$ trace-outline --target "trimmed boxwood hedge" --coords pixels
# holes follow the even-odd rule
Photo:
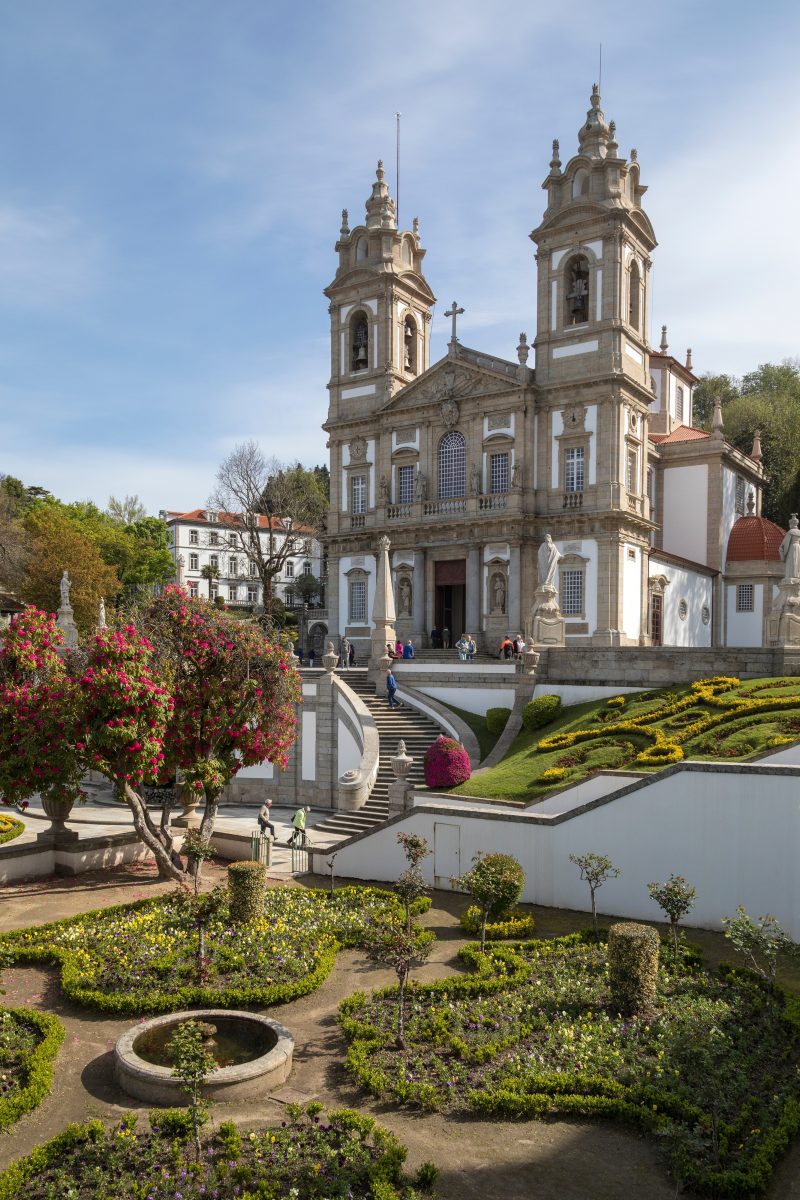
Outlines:
[[[494,735],[500,735],[504,730],[512,711],[509,707],[492,707],[487,710],[485,717],[486,724],[488,731]]]
[[[22,1116],[36,1108],[49,1093],[53,1082],[53,1064],[65,1035],[64,1026],[55,1016],[24,1007],[8,1010],[19,1020],[26,1022],[40,1032],[41,1040],[31,1053],[26,1064],[26,1079],[23,1087],[0,1100],[0,1130],[8,1129]]]
[[[535,920],[533,915],[524,913],[520,910],[515,909],[505,917],[494,921],[487,921],[485,935],[487,940],[514,939],[523,939],[531,936],[535,926]],[[476,905],[471,905],[461,916],[460,923],[466,932],[476,936],[480,933],[481,921],[481,915],[480,908]]]
[[[524,706],[522,713],[523,726],[528,732],[545,726],[555,720],[559,714],[562,703],[560,695],[546,694],[533,699]]]
[[[266,865],[255,861],[243,860],[230,863],[227,871],[230,902],[230,916],[233,923],[239,925],[254,921],[263,910],[267,885]]]
[[[12,816],[6,813],[0,813],[0,845],[8,842],[19,836],[25,829],[24,823]]]

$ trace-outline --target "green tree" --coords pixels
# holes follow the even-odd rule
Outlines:
[[[315,598],[319,597],[322,585],[320,580],[310,572],[306,573],[302,573],[294,577],[292,584],[293,591],[298,594],[303,602],[310,604]]]
[[[147,515],[146,508],[138,495],[125,495],[124,499],[120,500],[112,494],[109,498],[106,513],[111,519],[124,526],[130,525],[145,519]]]
[[[64,570],[68,570],[72,585],[70,600],[78,628],[86,632],[96,625],[100,599],[111,600],[121,592],[121,584],[116,567],[106,563],[95,541],[56,505],[44,502],[29,510],[25,519],[25,526],[30,552],[20,598],[48,612],[55,612],[59,602],[59,582]]]
[[[436,939],[432,932],[413,925],[407,927],[405,922],[390,918],[376,918],[368,923],[362,943],[366,953],[373,962],[388,967],[394,971],[398,980],[398,1011],[397,1044],[402,1050],[405,1046],[404,1027],[405,993],[408,980],[413,968],[425,962],[430,954]]]
[[[595,939],[598,935],[596,900],[596,893],[600,886],[609,879],[618,877],[620,872],[607,856],[590,852],[583,855],[570,854],[569,859],[579,870],[581,879],[588,883],[590,890],[592,917]]]
[[[209,564],[205,564],[201,569],[200,573],[202,577],[208,581],[208,597],[210,602],[212,595],[212,582],[218,579],[220,573],[218,567]]]
[[[735,378],[725,374],[714,375],[706,372],[700,379],[694,390],[692,406],[692,418],[694,427],[710,430],[715,402],[719,400],[723,407],[739,395],[739,383]]]
[[[206,1022],[187,1020],[177,1026],[168,1043],[168,1049],[173,1062],[172,1075],[180,1081],[182,1088],[188,1096],[196,1158],[198,1162],[201,1154],[200,1129],[207,1116],[208,1101],[202,1098],[202,1088],[207,1078],[218,1066],[208,1047],[208,1041],[216,1032],[216,1027]]]
[[[678,928],[680,920],[688,914],[694,906],[696,889],[688,884],[684,876],[672,874],[666,883],[652,882],[646,887],[650,896],[668,917],[670,923],[674,953],[677,961],[679,951]]]
[[[451,878],[452,885],[467,892],[477,904],[480,910],[480,947],[483,954],[485,947],[486,926],[489,919],[498,920],[507,914],[519,900],[526,877],[521,866],[511,855],[495,853],[484,856],[479,853],[473,859],[473,868],[462,876]]]
[[[754,921],[747,913],[743,906],[738,906],[736,916],[722,918],[726,936],[735,948],[746,960],[753,971],[770,983],[774,982],[781,957],[800,958],[800,945],[794,942],[784,930],[774,915],[770,914],[760,916]]]
[[[403,902],[405,910],[406,929],[411,932],[412,924],[412,907],[415,901],[427,894],[428,888],[420,870],[420,864],[431,852],[426,839],[420,835],[399,833],[397,839],[403,850],[409,865],[398,878],[395,884],[395,889]]]

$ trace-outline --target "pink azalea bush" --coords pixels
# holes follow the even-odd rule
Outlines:
[[[461,743],[442,735],[435,740],[425,754],[424,767],[426,785],[431,788],[449,788],[468,780],[471,775],[471,767],[469,755]]]

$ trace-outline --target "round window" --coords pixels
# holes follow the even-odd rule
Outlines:
[[[678,610],[679,616],[681,620],[686,620],[688,615],[688,604],[686,599],[681,599]]]
[[[701,613],[702,621],[704,625],[708,625],[710,621],[711,612],[708,606],[704,605]]]

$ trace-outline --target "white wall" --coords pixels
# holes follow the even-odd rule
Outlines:
[[[338,730],[337,759],[337,778],[340,778],[347,770],[356,770],[360,767],[362,758],[362,748],[356,740],[348,726],[339,718],[337,725]]]
[[[624,558],[623,569],[623,634],[632,639],[638,639],[641,632],[642,562],[641,549],[637,546],[631,546],[624,544],[623,549]],[[629,556],[630,550],[635,554],[633,560]]]
[[[533,691],[533,698],[546,694],[560,695],[564,706],[580,704],[595,700],[605,699],[612,696],[639,692],[648,689],[633,687],[613,687],[604,685],[536,684]]]
[[[764,584],[754,584],[754,612],[736,612],[737,584],[727,584],[726,589],[726,616],[727,620],[725,644],[733,647],[762,646],[764,598]]]
[[[513,708],[515,697],[514,689],[420,686],[415,689],[422,692],[441,703],[483,716],[489,708],[496,707]],[[398,681],[402,686],[402,675]]]
[[[527,874],[523,901],[550,906],[589,911],[588,890],[569,861],[569,853],[607,853],[622,874],[606,884],[598,897],[602,912],[644,920],[663,919],[646,890],[648,882],[681,873],[697,890],[696,906],[686,924],[714,929],[742,903],[751,915],[774,913],[793,938],[800,939],[800,873],[795,869],[800,853],[800,806],[797,801],[800,768],[743,767],[712,770],[687,767],[633,784],[625,794],[597,802],[587,810],[558,819],[506,812],[493,815],[461,808],[456,800],[424,800],[403,822],[393,823],[337,851],[337,874],[347,877],[392,881],[406,865],[396,837],[401,830],[425,836],[435,851],[436,825],[446,826],[446,851],[451,858],[457,852],[462,872],[479,850],[514,854]],[[434,854],[421,864],[429,884],[434,880]]]
[[[598,576],[597,562],[598,558],[597,544],[594,539],[553,539],[561,555],[575,554],[580,558],[586,560],[585,565],[584,597],[585,615],[581,617],[566,617],[566,635],[570,635],[570,624],[574,621],[580,624],[588,623],[590,633],[597,628],[597,616],[598,600],[597,596]]]
[[[650,563],[650,575],[665,575],[669,582],[664,591],[663,612],[662,644],[666,646],[682,646],[709,647],[711,642],[712,621],[705,625],[702,620],[702,612],[704,605],[711,613],[712,605],[713,582],[711,577],[652,557]],[[679,613],[681,599],[686,599],[688,610],[686,620],[681,620]]]
[[[663,530],[662,541],[664,550],[704,565],[707,559],[708,469],[706,463],[693,466],[668,467],[662,472],[663,490],[663,503],[662,508]]]

